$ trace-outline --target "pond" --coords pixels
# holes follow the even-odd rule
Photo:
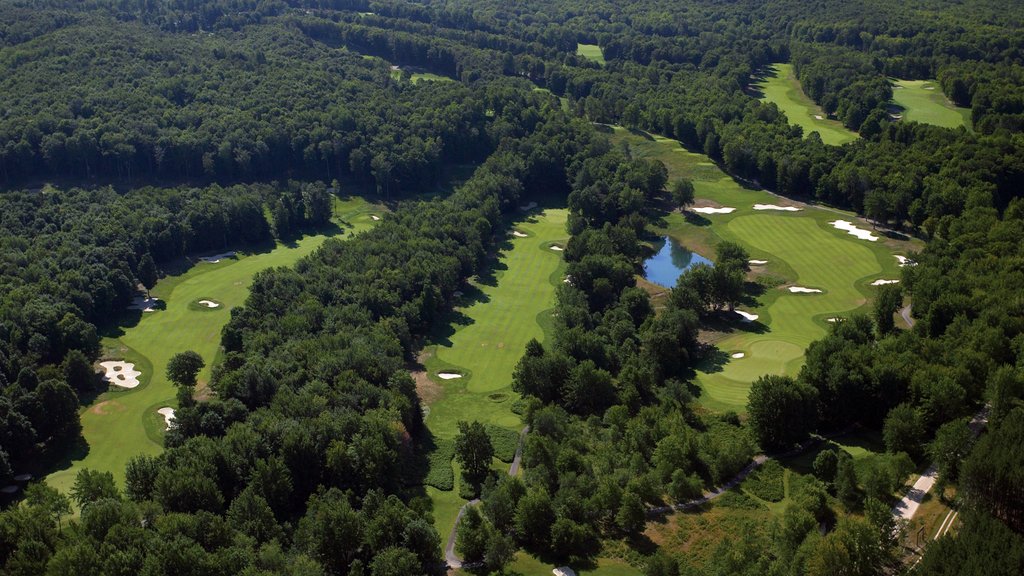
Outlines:
[[[710,260],[679,245],[671,238],[666,236],[659,240],[654,246],[656,253],[644,262],[644,268],[645,276],[649,281],[664,287],[673,288],[681,274],[696,264],[714,265]]]

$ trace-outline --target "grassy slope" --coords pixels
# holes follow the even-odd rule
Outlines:
[[[955,128],[961,126],[970,126],[971,111],[967,108],[957,107],[947,99],[936,81],[928,80],[894,80],[893,100],[897,106],[897,113],[901,113],[904,120],[930,124],[944,127]]]
[[[598,45],[577,43],[577,54],[600,64],[604,65],[606,62],[601,49]]]
[[[314,251],[328,236],[320,234],[305,237],[290,245],[279,245],[271,251],[246,255],[212,264],[199,262],[183,274],[162,279],[151,293],[167,303],[167,308],[138,317],[138,312],[117,330],[118,334],[103,339],[104,357],[132,360],[142,372],[139,387],[129,390],[112,388],[81,411],[83,436],[89,447],[88,454],[46,478],[50,485],[65,491],[70,488],[78,471],[85,468],[112,472],[119,484],[123,483],[125,466],[130,457],[139,454],[159,454],[162,450],[163,418],[155,411],[164,406],[176,406],[174,386],[165,377],[166,363],[173,354],[190,349],[200,353],[207,365],[198,377],[201,383],[208,381],[212,364],[219,351],[220,331],[229,319],[229,309],[243,304],[254,274],[268,267],[289,265]],[[335,220],[347,231],[358,232],[372,226],[370,212],[380,212],[359,197],[335,203]],[[189,305],[200,299],[210,299],[221,304],[221,308],[206,311]]]
[[[435,334],[425,352],[425,366],[431,378],[443,391],[441,397],[430,405],[426,423],[432,433],[439,438],[455,438],[459,420],[489,423],[519,431],[522,419],[511,411],[512,402],[519,397],[511,389],[512,373],[529,340],[533,338],[544,341],[544,329],[555,303],[555,288],[562,279],[564,264],[558,252],[548,249],[553,242],[565,242],[566,210],[548,210],[517,225],[515,229],[528,234],[526,238],[511,238],[502,251],[494,277],[483,277],[465,292],[463,306],[457,309],[449,330]],[[459,497],[457,488],[448,492],[427,488],[434,505],[435,526],[444,539],[448,535],[459,507],[465,502]],[[437,377],[437,372],[453,369],[463,374],[462,379],[444,380]]]
[[[616,128],[613,137],[618,142],[627,141],[634,156],[660,159],[668,166],[670,178],[685,177],[694,179],[695,197],[738,209],[731,214],[699,215],[674,212],[666,216],[656,231],[674,236],[679,242],[705,256],[714,256],[714,245],[723,240],[736,241],[747,248],[753,259],[769,260],[762,273],[783,283],[821,289],[824,294],[792,294],[783,288],[768,288],[760,298],[739,308],[760,315],[759,321],[748,324],[737,322],[710,336],[723,353],[745,352],[744,359],[722,358],[721,363],[704,366],[696,378],[702,392],[699,400],[711,409],[744,411],[750,382],[765,373],[796,374],[803,362],[803,351],[810,342],[823,336],[828,328],[827,318],[865,309],[877,289],[868,285],[876,278],[900,278],[895,253],[906,254],[920,245],[884,239],[874,242],[862,241],[834,228],[828,223],[839,218],[857,222],[861,227],[867,227],[852,214],[830,209],[808,207],[797,213],[752,210],[754,203],[777,204],[786,202],[768,192],[744,189],[701,154],[690,153],[673,140]]]
[[[773,74],[767,77],[759,87],[763,94],[763,99],[773,102],[785,113],[790,123],[802,126],[806,135],[816,130],[826,144],[839,145],[856,140],[860,135],[845,128],[841,122],[828,119],[823,110],[804,93],[796,77],[791,64],[778,63],[772,66]],[[814,116],[823,116],[820,120]]]

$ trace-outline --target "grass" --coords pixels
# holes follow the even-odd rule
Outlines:
[[[63,491],[69,490],[78,471],[85,468],[111,472],[119,484],[123,485],[125,465],[132,456],[143,454],[155,455],[163,451],[164,421],[155,411],[164,406],[176,406],[174,386],[165,377],[165,367],[171,356],[184,350],[194,350],[202,356],[207,365],[199,375],[200,393],[210,377],[212,365],[219,351],[220,332],[230,317],[230,308],[244,304],[254,273],[268,267],[289,265],[314,251],[328,236],[324,234],[308,235],[288,245],[279,244],[271,250],[243,255],[214,264],[199,262],[181,274],[161,279],[151,293],[166,303],[166,309],[150,313],[126,313],[117,327],[102,339],[104,357],[132,361],[142,373],[138,388],[127,390],[112,387],[81,410],[82,434],[89,448],[85,456],[49,476],[46,482]],[[369,213],[382,211],[359,197],[335,200],[335,233],[361,231],[373,225]],[[200,309],[193,304],[200,299],[211,299],[223,305],[216,309]]]
[[[523,421],[511,410],[519,397],[511,389],[512,373],[529,340],[535,338],[542,341],[555,303],[555,288],[562,280],[564,263],[558,253],[546,247],[553,242],[564,242],[567,238],[565,227],[567,212],[563,209],[550,209],[533,215],[514,227],[528,237],[512,237],[502,247],[491,274],[478,278],[468,286],[448,324],[435,332],[424,350],[423,361],[428,375],[441,390],[440,396],[429,405],[426,424],[439,443],[457,436],[459,421],[479,421],[487,425],[499,459],[511,461]],[[459,490],[443,491],[428,487],[437,530],[445,539],[453,525],[458,509],[465,501],[459,497]],[[442,380],[436,374],[445,371],[455,371],[463,375],[460,379]]]
[[[606,61],[599,45],[587,44],[577,43],[577,54],[601,65],[605,65]]]
[[[841,218],[869,228],[853,214],[825,207],[805,206],[798,212],[753,211],[754,203],[777,204],[786,202],[766,191],[747,189],[725,174],[704,155],[688,152],[676,141],[618,127],[611,129],[614,142],[628,145],[631,156],[661,160],[668,168],[670,179],[685,177],[693,179],[696,198],[736,208],[732,214],[701,215],[676,211],[665,215],[652,232],[672,236],[682,245],[706,257],[714,257],[716,244],[724,240],[737,242],[748,250],[752,259],[769,260],[752,275],[770,285],[760,296],[750,298],[738,308],[759,315],[756,322],[727,321],[704,337],[723,351],[698,369],[696,383],[700,388],[699,401],[712,410],[744,412],[751,382],[766,373],[796,375],[804,361],[804,351],[811,342],[824,336],[829,328],[827,318],[867,311],[869,301],[878,289],[869,285],[877,278],[900,278],[900,270],[894,254],[908,255],[922,244],[883,237],[875,243],[857,239],[828,224]],[[822,294],[792,294],[785,289],[789,284],[824,290]],[[739,351],[746,356],[735,360],[728,356]]]
[[[570,565],[578,575],[605,576],[641,576],[642,572],[619,559],[598,558],[593,566],[582,568],[574,565]],[[506,573],[512,575],[519,574],[523,576],[550,576],[556,565],[546,563],[524,552],[520,551],[512,562],[506,569]]]
[[[770,67],[769,72],[756,87],[761,93],[761,99],[775,103],[786,115],[790,123],[802,126],[806,135],[812,132],[818,132],[823,142],[832,145],[841,145],[858,139],[859,135],[843,126],[841,122],[828,118],[827,114],[808,96],[804,93],[791,64],[777,63]]]
[[[413,72],[410,77],[410,81],[415,84],[421,81],[434,81],[453,82],[454,80],[448,77],[427,72]],[[392,79],[401,80],[402,78],[403,71],[393,69],[390,71]]]
[[[902,115],[903,120],[924,123],[951,128],[956,128],[962,126],[970,127],[971,109],[958,107],[947,99],[937,81],[931,80],[893,80],[893,113]]]

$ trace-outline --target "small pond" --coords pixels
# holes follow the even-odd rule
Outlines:
[[[710,260],[679,245],[672,238],[665,236],[655,244],[656,253],[644,262],[644,268],[645,276],[649,281],[664,287],[673,288],[681,274],[696,264],[714,265]]]

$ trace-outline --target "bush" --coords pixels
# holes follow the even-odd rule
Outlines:
[[[514,457],[519,441],[519,433],[496,425],[488,424],[485,427],[494,449],[494,453],[497,458],[503,462],[511,463]]]
[[[752,495],[769,502],[780,502],[785,498],[784,469],[776,460],[769,460],[751,474],[743,483],[744,490]]]
[[[423,482],[426,485],[445,491],[454,490],[454,472],[451,461],[454,457],[454,441],[447,439],[435,439],[435,449],[428,454],[429,469]]]

